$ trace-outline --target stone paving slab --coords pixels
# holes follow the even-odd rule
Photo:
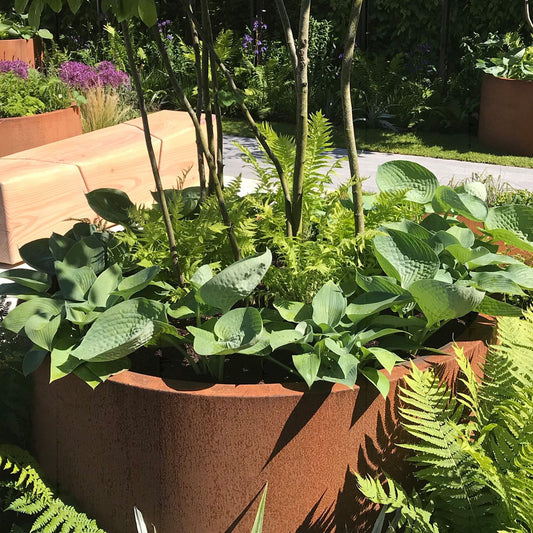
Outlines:
[[[471,162],[406,155],[372,152],[363,152],[358,155],[361,175],[367,179],[364,184],[364,189],[370,191],[377,191],[375,179],[377,168],[380,164],[394,160],[407,160],[416,162],[426,167],[434,173],[442,184],[448,184],[452,179],[457,180],[469,178],[474,174],[485,176],[491,175],[496,178],[501,177],[502,182],[506,182],[516,188],[533,190],[533,169]],[[244,178],[254,179],[253,170],[242,161],[241,152],[233,143],[237,142],[251,150],[254,155],[260,156],[261,152],[257,147],[256,139],[231,136],[225,136],[224,140],[225,156],[225,175],[235,177],[242,173]],[[334,184],[339,184],[348,180],[350,176],[347,161],[343,161],[342,168],[337,171],[338,176]],[[336,149],[330,153],[333,158],[338,160],[347,156],[347,151],[343,149]],[[247,179],[243,181],[246,187],[252,186],[247,184]]]

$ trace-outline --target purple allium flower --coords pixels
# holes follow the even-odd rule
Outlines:
[[[22,60],[15,60],[13,61],[7,60],[3,61],[0,61],[0,73],[4,72],[12,72],[18,76],[23,79],[28,79],[28,71],[29,67],[27,63]]]
[[[80,89],[90,89],[98,86],[118,88],[122,85],[126,86],[130,86],[130,80],[128,74],[123,71],[117,70],[114,64],[108,61],[104,61],[94,67],[78,62],[69,61],[62,63],[60,70],[60,77],[67,85]]]

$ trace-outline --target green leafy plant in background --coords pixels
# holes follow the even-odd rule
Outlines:
[[[0,12],[0,39],[12,39],[23,38],[28,40],[36,36],[45,39],[53,39],[53,35],[49,30],[42,28],[40,29],[28,23],[28,14],[16,14],[10,15]]]
[[[79,93],[72,91],[58,78],[53,76],[47,77],[33,69],[29,69],[28,78],[24,79],[11,72],[0,73],[0,116],[5,118],[38,114],[70,107],[75,99],[81,104],[84,100]]]
[[[408,492],[388,477],[384,485],[378,480],[357,476],[361,491],[374,502],[385,506],[385,513],[396,514],[396,527],[412,533],[472,531],[480,527],[485,531],[530,532],[533,527],[533,507],[531,496],[533,489],[533,310],[529,309],[523,319],[505,317],[499,320],[499,343],[491,348],[482,369],[482,381],[461,350],[456,350],[456,359],[462,374],[463,390],[454,395],[432,371],[422,372],[414,366],[401,393],[401,414],[403,427],[417,442],[401,445],[415,453],[412,460],[416,467],[414,475],[421,488]]]
[[[39,531],[43,533],[56,533],[60,531],[64,533],[105,533],[96,522],[63,501],[55,493],[43,478],[34,458],[26,451],[14,445],[0,444],[0,470],[3,474],[0,480],[0,486],[3,498],[3,509],[21,516],[28,516],[30,531]],[[13,527],[12,532],[29,530]]]
[[[494,76],[520,80],[533,80],[533,46],[526,46],[523,41],[522,37],[517,33],[508,33],[502,36],[495,34],[491,34],[487,40],[483,43],[482,47],[493,50],[497,50],[495,56],[478,58],[476,67],[486,73]]]

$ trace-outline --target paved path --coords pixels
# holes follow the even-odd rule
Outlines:
[[[448,184],[452,178],[458,180],[470,177],[474,174],[485,176],[491,175],[496,178],[501,177],[502,182],[506,182],[516,188],[533,190],[533,169],[481,163],[477,163],[417,156],[371,152],[364,152],[359,155],[361,175],[368,178],[364,185],[365,190],[376,191],[375,175],[378,166],[388,161],[402,159],[416,162],[426,167],[434,173],[442,184]],[[242,173],[243,178],[243,192],[253,189],[254,174],[250,167],[245,165],[241,158],[241,151],[234,145],[236,141],[249,149],[256,155],[260,155],[255,139],[232,136],[225,136],[225,175],[235,177]],[[341,168],[337,172],[336,184],[344,182],[349,178],[348,162],[344,161]],[[336,160],[347,156],[346,149],[335,149],[331,154]]]

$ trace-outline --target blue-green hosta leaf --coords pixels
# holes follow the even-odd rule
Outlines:
[[[462,186],[465,192],[480,199],[485,203],[487,199],[487,190],[485,184],[481,182],[477,181],[470,181],[472,182],[467,182]]]
[[[134,207],[134,205],[131,201],[126,193],[120,190],[111,188],[102,188],[91,191],[85,195],[90,207],[103,219],[116,224],[127,224],[131,218],[129,214]]]
[[[21,285],[17,283],[12,283],[8,283],[0,284],[0,296],[10,296],[17,299],[26,300],[41,296],[41,294],[27,287]]]
[[[401,298],[400,295],[391,295],[390,293],[374,292],[368,292],[360,295],[353,300],[346,308],[346,314],[351,321],[355,323],[373,314],[389,308]]]
[[[366,367],[361,370],[361,372],[377,389],[384,398],[386,398],[389,392],[390,388],[390,383],[387,377],[383,373],[372,367]]]
[[[433,232],[442,231],[446,231],[450,226],[449,220],[440,215],[435,213],[431,213],[423,219],[420,223],[421,226]]]
[[[496,254],[489,251],[486,247],[482,246],[472,249],[466,248],[459,244],[447,246],[446,249],[454,256],[458,263],[466,265],[469,269],[473,269],[486,266],[504,264],[522,264],[522,262],[515,258],[501,254]]]
[[[429,327],[439,322],[461,317],[474,310],[482,301],[485,293],[474,288],[450,284],[445,282],[434,280],[419,280],[411,285],[410,291],[419,306],[426,317]]]
[[[95,321],[101,313],[101,311],[95,311],[92,305],[87,302],[79,302],[65,301],[65,312],[67,321],[77,325],[85,326]]]
[[[490,208],[485,224],[486,229],[490,231],[497,229],[502,229],[507,230],[515,234],[521,241],[528,242],[533,246],[533,207],[521,205],[507,205],[503,206]]]
[[[474,272],[471,273],[472,286],[489,293],[499,293],[513,295],[523,295],[525,294],[519,285],[508,277],[498,272]]]
[[[34,315],[36,315],[44,319],[51,320],[56,316],[60,315],[63,309],[63,302],[59,300],[55,300],[50,298],[34,298],[17,306],[5,317],[2,323],[5,328],[15,333],[19,333],[24,327],[28,320]]]
[[[438,181],[435,175],[430,171],[424,167],[414,162],[397,160],[385,163],[379,166],[376,175],[376,182],[380,191],[394,192],[395,191],[406,191],[406,199],[418,203],[425,204],[431,201],[438,186]]]
[[[109,301],[114,299],[111,294],[119,285],[122,279],[122,272],[120,266],[117,264],[113,264],[99,275],[92,285],[87,295],[87,299],[90,305],[96,308],[106,308]]]
[[[418,238],[425,241],[429,240],[433,234],[431,232],[422,226],[414,222],[409,220],[404,219],[399,222],[390,222],[383,224],[383,227],[392,229],[413,235]]]
[[[284,320],[296,323],[307,320],[311,320],[313,311],[311,304],[306,304],[299,302],[293,302],[285,300],[280,300],[276,299],[274,302],[274,306]]]
[[[257,340],[263,329],[263,325],[260,313],[256,308],[248,307],[234,309],[221,316],[216,322],[214,328],[214,333],[219,343],[229,350],[249,347]]]
[[[25,354],[23,359],[22,366],[23,375],[27,377],[29,375],[39,368],[48,354],[48,350],[40,349],[36,346],[35,346]]]
[[[30,242],[20,247],[19,254],[24,262],[35,269],[52,275],[55,273],[54,268],[54,258],[49,247],[49,238],[42,238]]]
[[[114,294],[120,296],[126,300],[127,300],[134,294],[142,290],[149,285],[149,284],[160,271],[160,267],[156,266],[151,266],[123,279],[119,284]]]
[[[483,221],[486,219],[488,212],[487,204],[479,198],[466,193],[458,193],[448,186],[439,186],[435,193],[435,199],[440,207],[435,209],[447,211],[451,210],[457,214],[474,220]]]
[[[84,361],[101,362],[111,361],[123,358],[146,344],[157,332],[155,321],[166,322],[165,306],[161,302],[153,301],[142,298],[134,298],[120,303],[110,308],[100,315],[87,332],[80,345],[71,354]]]
[[[327,348],[335,355],[327,358],[322,358],[322,363],[318,375],[321,380],[329,382],[342,384],[348,387],[353,388],[357,379],[358,368],[359,364],[359,359],[352,354],[343,350],[338,353],[330,349],[337,343],[332,342],[331,339],[326,339]]]
[[[321,358],[319,354],[313,351],[305,353],[293,355],[292,358],[294,366],[298,372],[305,381],[310,388],[317,377],[321,362]]]
[[[218,342],[213,332],[200,328],[192,326],[188,326],[187,329],[194,337],[194,341],[193,345],[196,353],[203,356],[216,355],[223,354],[226,350],[225,346]]]
[[[512,264],[507,267],[504,271],[500,271],[500,274],[507,277],[522,287],[529,290],[533,290],[533,268],[529,266],[522,264]]]
[[[475,309],[477,312],[486,314],[492,316],[512,316],[519,317],[523,315],[523,310],[520,308],[505,302],[500,301],[492,298],[488,296],[485,296],[479,305]]]
[[[376,258],[386,274],[399,280],[403,288],[408,288],[414,282],[421,279],[433,279],[440,266],[440,260],[430,246],[425,242],[409,234],[390,229],[385,234],[374,237],[374,245],[376,252]]]
[[[384,276],[365,276],[357,272],[356,277],[357,284],[364,290],[367,292],[371,292],[386,293],[396,295],[408,295],[407,291],[399,285],[397,281],[393,278]]]
[[[52,349],[54,337],[61,323],[61,316],[58,315],[51,318],[43,317],[38,314],[33,314],[26,322],[24,330],[28,338],[37,346],[48,351]]]
[[[246,348],[241,348],[237,351],[240,354],[259,355],[259,356],[267,354],[271,352],[270,341],[270,334],[264,328],[261,333],[254,343],[250,347]]]
[[[75,368],[74,372],[77,376],[88,384],[93,389],[112,376],[127,370],[131,367],[131,363],[129,359],[125,357],[121,359],[102,362],[87,362]]]
[[[91,268],[97,275],[104,270],[106,266],[106,252],[101,240],[95,235],[89,235],[76,242],[68,251],[63,259],[62,264],[75,268],[81,268],[87,266]]]
[[[398,329],[392,328],[374,328],[368,329],[359,332],[355,335],[355,339],[356,345],[360,347],[376,339],[392,335],[396,333],[404,333],[403,331]]]
[[[458,225],[453,225],[445,232],[450,235],[456,239],[458,243],[467,248],[473,248],[475,241],[475,234],[470,229],[466,227],[462,227]]]
[[[325,324],[333,328],[339,324],[346,311],[346,300],[339,286],[329,280],[316,294],[312,302],[313,313],[312,318],[315,323],[319,326]]]
[[[89,290],[97,279],[94,271],[90,266],[74,267],[62,262],[56,261],[55,266],[56,274],[62,297],[66,300],[81,302],[84,301]]]
[[[449,271],[443,269],[439,269],[434,279],[448,283],[453,283],[453,278]]]
[[[494,229],[489,232],[495,241],[503,241],[506,245],[530,252],[533,252],[533,242],[525,240],[517,235],[512,231],[507,229]]]
[[[396,364],[405,361],[400,357],[391,351],[378,347],[368,347],[367,349],[376,359],[389,374],[393,371],[392,370]]]
[[[53,233],[49,240],[49,249],[53,256],[56,261],[63,261],[64,258],[69,249],[74,245],[76,241],[68,237]]]
[[[240,260],[230,265],[205,283],[200,289],[200,295],[203,301],[208,305],[224,312],[228,311],[236,302],[245,298],[255,289],[262,279],[271,264],[272,258],[271,252],[267,249],[263,254],[259,254]]]
[[[51,281],[50,276],[46,273],[24,268],[14,268],[0,273],[0,278],[8,279],[18,284],[29,288],[38,293],[44,293],[51,287]]]
[[[270,335],[270,345],[273,351],[275,350],[293,343],[298,343],[304,340],[305,336],[301,331],[295,330],[283,330],[273,331]]]
[[[72,352],[79,343],[81,339],[80,331],[68,324],[63,323],[58,332],[57,337],[50,355],[50,382],[60,379],[71,373],[84,362],[71,355]]]
[[[193,287],[197,290],[202,286],[208,281],[213,278],[213,273],[211,267],[208,265],[203,265],[195,271],[195,272],[191,277],[190,282]]]

